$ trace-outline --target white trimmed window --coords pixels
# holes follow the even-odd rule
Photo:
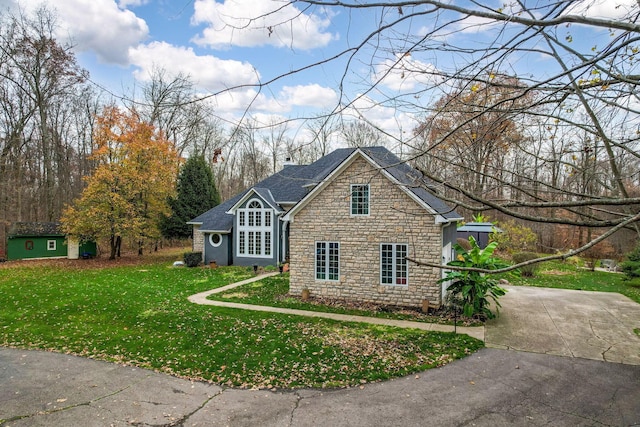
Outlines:
[[[351,216],[369,216],[369,184],[351,184],[350,188],[351,192]]]
[[[339,263],[340,257],[339,242],[321,242],[316,242],[315,269],[315,276],[317,280],[339,281]]]
[[[389,243],[383,243],[380,247],[380,262],[381,267],[380,276],[381,284],[386,285],[408,286],[408,264],[406,259],[408,246],[407,244]]]
[[[272,246],[273,242],[272,235],[272,220],[273,210],[263,206],[262,202],[257,199],[252,199],[247,203],[246,208],[238,209],[237,214],[237,255],[241,257],[255,257],[270,258],[272,254]]]
[[[221,234],[217,233],[213,233],[209,235],[209,241],[212,247],[219,247],[222,243],[222,238]]]
[[[47,243],[47,249],[50,251],[55,251],[57,246],[57,244],[56,240],[48,240]]]

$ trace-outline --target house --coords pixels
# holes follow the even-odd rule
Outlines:
[[[498,228],[491,222],[469,222],[457,229],[457,238],[462,239],[466,241],[472,235],[480,248],[486,248],[489,242],[490,233],[502,233],[502,230]]]
[[[421,306],[426,299],[434,306],[442,303],[443,288],[437,282],[443,275],[439,268],[422,266],[407,260],[410,258],[439,265],[450,260],[456,236],[456,223],[463,218],[425,188],[429,186],[421,174],[383,147],[338,149],[309,165],[290,165],[233,198],[190,221],[194,228],[194,249],[202,248],[205,263],[215,260],[218,265],[273,265],[286,259],[290,260],[290,293],[299,295],[306,289],[312,295],[396,305]]]
[[[66,258],[77,259],[82,254],[88,254],[95,257],[97,249],[95,242],[80,243],[71,239],[67,242],[65,234],[61,231],[59,222],[14,222],[9,229],[7,239],[7,259],[11,260],[45,258]]]

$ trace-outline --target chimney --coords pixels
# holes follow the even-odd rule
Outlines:
[[[286,168],[288,166],[295,165],[295,162],[293,162],[291,157],[289,156],[288,155],[285,159],[285,161],[283,163],[283,168]]]

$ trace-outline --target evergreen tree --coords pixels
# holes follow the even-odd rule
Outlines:
[[[215,184],[213,174],[206,162],[204,156],[193,156],[188,159],[181,169],[177,183],[177,197],[168,199],[172,214],[165,218],[162,225],[163,236],[170,238],[189,238],[192,233],[191,226],[185,223],[221,203],[220,197]]]

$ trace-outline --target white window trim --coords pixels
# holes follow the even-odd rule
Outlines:
[[[55,240],[47,240],[47,250],[51,251],[55,251],[57,247],[57,241]]]
[[[256,198],[252,198],[246,202],[245,207],[237,209],[236,222],[236,229],[235,233],[238,244],[236,246],[236,256],[243,258],[258,258],[271,259],[274,255],[274,232],[273,209],[264,207],[264,203],[260,200]],[[261,236],[259,241],[260,249],[260,254],[249,254],[249,232],[260,232]],[[259,213],[261,217],[261,226],[249,226],[249,212]],[[244,232],[245,242],[245,253],[240,253],[240,235]],[[266,233],[271,233],[270,238],[270,254],[265,254],[267,248],[266,243]],[[257,202],[262,207],[258,208],[248,208],[253,202]],[[245,215],[245,225],[240,227],[240,216]],[[270,225],[266,227],[267,219]]]
[[[380,266],[379,273],[379,278],[381,286],[397,287],[402,288],[408,288],[410,280],[409,269],[409,263],[405,259],[406,265],[406,284],[397,284],[397,275],[396,277],[397,269],[396,256],[397,246],[404,245],[408,254],[409,247],[408,243],[404,243],[400,242],[398,243],[384,242],[380,244],[379,257]],[[383,265],[382,260],[382,251],[383,245],[393,245],[392,254],[392,283],[383,283],[382,269]]]
[[[314,280],[318,281],[339,282],[340,278],[340,242],[334,241],[315,241],[314,244]],[[337,279],[329,279],[329,251],[328,244],[337,244],[338,258],[338,264]],[[325,274],[325,278],[323,279],[317,277],[318,260],[317,251],[318,246],[319,242],[325,244],[326,257]]]
[[[360,184],[351,184],[350,187],[349,210],[351,217],[366,217],[370,216],[371,208],[371,191],[369,183],[362,183]],[[356,186],[360,187],[365,186],[367,189],[367,214],[353,214],[353,201],[354,187]]]
[[[221,234],[219,233],[213,233],[209,234],[209,242],[212,247],[218,247],[222,245],[222,243],[223,239]],[[220,240],[218,244],[215,244],[213,240],[213,236],[215,235],[215,236],[219,236]]]

